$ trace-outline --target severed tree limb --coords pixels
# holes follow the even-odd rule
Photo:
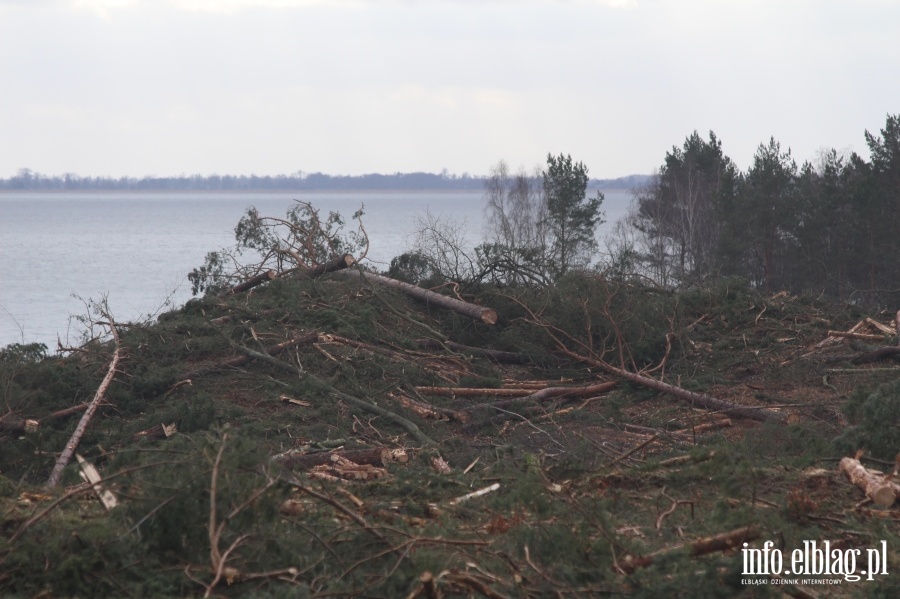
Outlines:
[[[763,408],[748,407],[715,398],[706,394],[693,392],[684,389],[613,365],[595,356],[591,347],[579,342],[539,317],[525,304],[514,300],[528,312],[531,323],[543,329],[555,343],[561,353],[575,360],[603,370],[615,376],[652,389],[663,392],[702,408],[722,412],[733,417],[746,418],[761,421],[771,420],[783,423],[787,421],[786,415]],[[591,355],[583,355],[571,350],[559,335],[584,348]]]
[[[531,357],[524,354],[499,350],[494,350],[464,345],[450,341],[443,342],[431,339],[419,339],[414,342],[423,349],[433,349],[438,350],[446,348],[457,352],[471,355],[475,357],[483,357],[501,364],[526,364],[532,361]]]
[[[518,397],[529,395],[534,390],[519,388],[482,388],[460,387],[440,387],[418,386],[413,388],[417,393],[431,395],[458,397],[487,396],[504,397]]]
[[[464,408],[459,412],[468,413],[483,408],[507,408],[515,404],[529,401],[538,402],[554,398],[570,398],[590,396],[610,391],[618,385],[617,381],[610,381],[592,385],[577,387],[549,387],[529,394],[495,402],[478,404]]]
[[[655,390],[669,394],[681,400],[686,401],[697,407],[720,412],[736,418],[745,418],[760,421],[769,421],[786,422],[788,417],[784,414],[764,408],[749,407],[718,399],[704,393],[692,392],[677,386],[614,366],[602,360],[581,355],[568,349],[565,345],[558,343],[560,350],[566,355],[576,360],[601,369],[616,376]]]
[[[57,461],[46,484],[49,489],[57,486],[62,476],[63,471],[71,459],[91,419],[96,411],[115,375],[120,357],[120,344],[115,322],[109,314],[103,314],[108,320],[109,327],[115,344],[115,349],[106,375],[102,381],[88,407]]]
[[[431,438],[419,429],[417,425],[409,420],[393,412],[380,407],[372,403],[355,397],[339,390],[326,381],[310,373],[270,355],[261,353],[239,345],[235,347],[242,353],[253,358],[266,362],[296,375],[301,378],[309,379],[316,384],[329,390],[341,399],[361,409],[387,418],[410,432],[417,441],[430,446],[436,444]]]
[[[213,366],[201,368],[190,372],[183,375],[184,379],[190,379],[198,377],[220,369],[229,368],[236,368],[244,365],[250,362],[254,357],[245,353],[242,353]],[[319,333],[312,332],[288,340],[269,347],[265,350],[269,356],[274,356],[291,347],[315,342],[319,337]],[[177,384],[184,384],[184,381]]]
[[[453,311],[490,325],[496,324],[498,316],[496,311],[490,308],[455,299],[435,292],[391,278],[358,270],[347,270],[340,273],[346,276],[357,278],[372,283],[398,290],[424,303]]]

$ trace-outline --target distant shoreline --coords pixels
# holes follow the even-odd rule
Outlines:
[[[398,193],[447,192],[479,192],[484,190],[488,177],[480,176],[421,173],[372,174],[356,176],[335,176],[319,173],[269,176],[243,175],[201,175],[162,177],[147,176],[139,179],[130,177],[83,177],[73,174],[50,176],[22,168],[18,174],[7,179],[0,179],[0,192],[161,192],[265,192],[269,193],[332,192]],[[590,179],[587,187],[592,190],[628,190],[644,185],[651,177],[647,175],[632,175],[613,179]]]
[[[467,195],[484,192],[483,188],[459,189],[425,188],[409,189],[411,188],[393,189],[376,188],[370,189],[236,189],[193,189],[184,189],[21,189],[0,189],[0,196],[25,195],[31,194],[58,195],[94,195],[98,194],[107,195],[119,194],[126,195],[157,195],[180,194],[211,195],[243,195],[257,193],[288,195],[297,194],[349,194],[353,193],[370,194],[398,194],[411,195],[425,193],[434,193]],[[587,190],[594,191],[617,193],[629,193],[634,188],[620,187],[602,187],[589,185]]]

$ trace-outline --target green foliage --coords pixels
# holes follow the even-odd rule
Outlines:
[[[235,228],[235,247],[208,253],[204,264],[188,273],[194,295],[204,292],[210,296],[218,293],[239,281],[270,269],[281,272],[289,268],[309,269],[347,253],[353,254],[367,248],[368,240],[361,226],[355,231],[344,231],[346,221],[339,213],[331,212],[324,219],[310,203],[297,201],[283,219],[260,215],[256,207],[249,207]],[[364,212],[360,209],[351,217],[355,220],[360,220]]]
[[[835,441],[836,447],[846,455],[853,455],[858,449],[863,449],[873,457],[885,460],[893,460],[900,451],[900,429],[897,425],[900,420],[900,380],[880,385],[860,404],[860,399],[864,394],[863,390],[856,392],[848,402],[848,415],[859,423],[849,429]]]
[[[587,168],[580,162],[573,162],[571,156],[561,154],[557,157],[547,154],[547,167],[543,174],[543,186],[547,207],[546,220],[550,235],[550,247],[551,263],[556,277],[563,275],[571,269],[586,266],[596,250],[595,230],[603,221],[601,206],[604,198],[602,193],[598,192],[596,197],[586,198],[586,191],[588,180]]]
[[[47,355],[47,346],[42,343],[36,343],[24,344],[14,343],[0,349],[0,364],[9,365],[20,365],[38,362],[44,359]]]

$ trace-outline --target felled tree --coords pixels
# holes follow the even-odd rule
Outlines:
[[[295,270],[311,270],[344,255],[362,253],[359,259],[363,258],[368,246],[368,238],[360,220],[363,212],[361,207],[351,218],[358,222],[356,230],[345,231],[345,220],[338,212],[331,212],[324,219],[310,203],[297,201],[284,218],[262,216],[255,207],[249,207],[235,228],[236,246],[207,254],[204,264],[188,274],[193,294],[218,292],[237,281],[245,280],[270,270],[280,274]]]

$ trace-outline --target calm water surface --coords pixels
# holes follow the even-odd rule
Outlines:
[[[249,205],[256,206],[262,215],[282,217],[297,199],[310,202],[323,213],[338,211],[347,219],[364,204],[364,223],[370,239],[369,259],[384,269],[393,257],[406,250],[419,218],[428,212],[466,224],[467,241],[473,246],[481,242],[483,230],[483,198],[481,192],[221,193],[129,193],[0,193],[0,348],[11,343],[40,342],[55,350],[57,335],[65,345],[80,342],[81,326],[69,317],[86,313],[84,301],[106,297],[114,317],[120,321],[138,320],[157,312],[168,302],[176,307],[191,297],[187,273],[203,263],[206,253],[234,244],[233,229]],[[627,192],[608,192],[604,206],[610,224],[625,212]]]

